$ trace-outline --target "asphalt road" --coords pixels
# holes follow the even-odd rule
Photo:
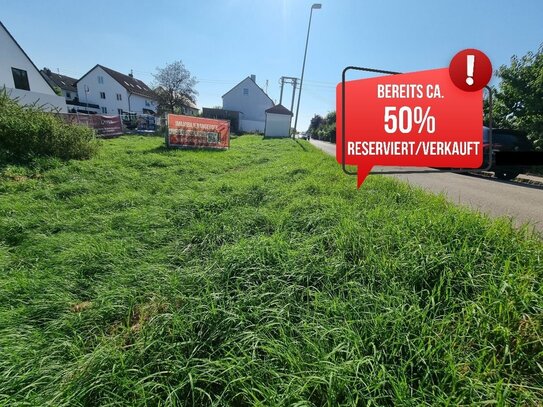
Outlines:
[[[400,174],[390,175],[435,193],[443,193],[450,201],[464,205],[495,217],[502,216],[512,218],[515,225],[519,226],[526,223],[531,224],[538,232],[543,233],[543,187],[510,181],[503,181],[482,176],[458,174],[436,171],[435,173],[417,174]],[[331,155],[335,156],[335,144],[315,140],[311,140],[311,144]],[[428,168],[386,167],[374,167],[373,171],[388,171],[431,170]],[[353,186],[356,182],[353,176]]]

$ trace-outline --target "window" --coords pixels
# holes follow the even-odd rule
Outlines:
[[[67,98],[71,98],[71,93],[70,92],[66,92],[66,96]]]
[[[118,111],[118,115],[122,115],[123,111],[123,109],[117,109]]]
[[[101,110],[103,114],[107,114],[107,107],[101,107]]]
[[[27,73],[27,71],[11,67],[14,81],[15,88],[18,89],[25,90],[29,91],[30,89]]]
[[[104,79],[103,76],[98,76],[98,82],[99,84],[103,84],[104,83]]]
[[[148,100],[145,100],[145,106],[150,106],[150,104]]]
[[[247,88],[243,88],[243,95],[248,95],[249,93],[249,89]]]
[[[100,97],[101,99],[105,99],[106,98],[105,93],[106,92],[100,92]]]
[[[116,99],[119,101],[123,100],[122,99],[122,94],[118,94],[117,92],[116,97]]]

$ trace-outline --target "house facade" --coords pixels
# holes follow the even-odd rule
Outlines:
[[[185,105],[181,106],[180,111],[181,114],[185,115],[194,116],[198,116],[199,114],[199,109],[193,104],[192,103]]]
[[[266,114],[266,110],[274,106],[274,104],[270,97],[256,83],[256,79],[255,75],[251,75],[243,80],[222,96],[223,104],[222,108],[225,110],[240,112],[240,120],[239,127],[241,131],[248,132],[255,132],[264,133],[265,129]]]
[[[152,115],[156,114],[158,105],[156,94],[142,81],[135,78],[131,75],[126,75],[101,65],[97,65],[79,79],[76,84],[79,101],[86,104],[91,104],[98,105],[100,109],[99,113],[106,115],[118,115],[127,113],[148,114]]]
[[[35,104],[42,107],[44,110],[57,111],[65,113],[67,109],[65,101],[63,97],[57,95],[52,87],[41,74],[39,70],[2,23],[0,21],[0,89],[5,87],[9,95],[16,100],[22,105],[28,105]]]

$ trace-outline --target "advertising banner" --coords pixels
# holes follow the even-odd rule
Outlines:
[[[219,120],[189,116],[172,114],[168,114],[167,120],[168,124],[168,132],[166,136],[166,142],[168,147],[188,148],[198,148],[225,149],[229,148],[230,136],[230,125],[229,121]]]
[[[124,134],[123,133],[121,120],[119,116],[92,115],[84,114],[76,114],[71,113],[67,114],[60,114],[67,123],[84,125],[94,129],[99,137],[112,137]]]

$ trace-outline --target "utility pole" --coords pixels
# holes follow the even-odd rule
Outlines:
[[[298,79],[296,78],[292,78],[293,80],[293,87],[292,98],[290,111],[293,112],[295,97],[297,87],[297,83]]]
[[[280,99],[279,104],[282,104],[283,90],[285,84],[291,84],[293,87],[292,93],[292,97],[290,111],[293,113],[296,91],[298,83],[298,78],[294,77],[288,77],[282,76],[279,81],[281,86],[280,93]]]
[[[292,77],[286,77],[284,76],[280,78],[281,91],[280,89],[280,99],[279,104],[282,104],[283,90],[285,84],[291,84],[293,87],[293,93],[291,107],[291,113],[294,106],[294,100],[298,82],[298,78]]]
[[[279,104],[282,104],[283,89],[284,85],[284,77],[281,77],[280,80],[281,89],[280,90],[280,97]]]

